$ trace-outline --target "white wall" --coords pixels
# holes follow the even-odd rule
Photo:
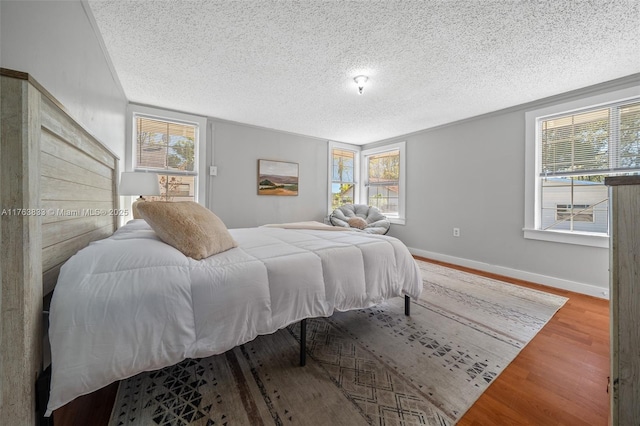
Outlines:
[[[126,98],[118,82],[114,79],[98,38],[92,27],[90,19],[80,1],[2,1],[0,3],[0,67],[28,73],[56,98],[65,108],[73,118],[121,158],[121,171],[124,152]]]
[[[416,254],[483,270],[603,297],[608,288],[608,249],[523,239],[524,220],[525,114],[528,109],[632,85],[626,80],[602,90],[602,85],[476,118],[382,142],[407,140],[407,207],[406,225],[392,225],[390,234],[399,238]],[[461,228],[461,237],[453,238],[452,227]]]
[[[210,178],[209,208],[220,217],[229,228],[253,227],[269,223],[277,223],[314,220],[321,221],[326,216],[327,182],[327,141],[277,131],[221,121],[213,120],[213,160],[218,169],[218,175]],[[299,163],[299,196],[273,196],[257,195],[257,159],[266,159]]]

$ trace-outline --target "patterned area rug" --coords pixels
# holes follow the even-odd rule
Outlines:
[[[330,318],[307,320],[307,366],[299,368],[299,325],[294,325],[270,335],[258,337],[253,341],[217,356],[184,362],[158,371],[143,373],[121,382],[112,414],[111,425],[346,425],[454,425],[484,391],[565,302],[566,298],[508,284],[425,262],[417,261],[423,273],[424,290],[419,301],[412,301],[410,318],[404,315],[402,298],[397,298],[373,308],[336,314]]]

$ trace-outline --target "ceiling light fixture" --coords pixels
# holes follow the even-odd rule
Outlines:
[[[368,77],[363,75],[359,75],[354,78],[354,80],[356,83],[358,87],[358,92],[361,96],[362,95],[364,87],[368,80]]]

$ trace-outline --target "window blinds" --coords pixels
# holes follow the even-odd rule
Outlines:
[[[174,173],[187,174],[191,175],[195,174],[195,145],[197,126],[192,125],[153,119],[148,117],[136,116],[136,169],[143,170],[162,170]]]
[[[601,174],[608,174],[616,172],[634,172],[640,170],[640,100],[614,104],[568,115],[555,116],[540,121],[541,153],[541,176],[571,176]]]

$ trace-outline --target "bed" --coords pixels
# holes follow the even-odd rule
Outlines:
[[[144,222],[134,222],[117,230],[118,214],[94,215],[93,211],[120,212],[116,188],[119,158],[75,121],[51,94],[26,73],[0,68],[2,91],[2,156],[13,160],[2,164],[0,197],[7,214],[3,214],[0,267],[4,276],[0,300],[3,330],[0,340],[2,351],[0,394],[0,424],[36,424],[36,418],[77,397],[137,372],[164,367],[187,357],[197,357],[222,352],[259,334],[267,334],[304,318],[328,315],[334,311],[370,306],[386,298],[403,295],[416,296],[421,286],[413,260],[399,240],[377,236],[297,229],[232,230],[241,246],[200,263],[178,255],[174,249],[161,242]],[[240,285],[193,285],[215,277],[247,277]],[[123,267],[121,281],[129,285],[114,286],[100,280],[114,268]],[[53,381],[48,405],[48,340],[53,350]],[[158,279],[152,278],[151,266],[163,260],[170,263]],[[53,292],[51,327],[47,336],[47,310]],[[70,278],[75,269],[92,273],[80,280]],[[226,297],[206,298],[214,292],[227,291]],[[283,289],[272,299],[271,286]],[[243,303],[232,307],[229,296]],[[273,278],[268,286],[259,280],[265,277]],[[201,266],[211,263],[217,266],[208,270]],[[279,279],[291,272],[293,280]],[[161,281],[172,276],[171,285]],[[193,316],[194,306],[202,315]],[[142,252],[147,258],[134,257]],[[284,260],[297,258],[292,264]],[[346,241],[357,236],[358,241]]]
[[[187,358],[199,358],[222,353],[234,347],[307,318],[329,316],[335,311],[365,308],[397,296],[419,297],[422,287],[420,273],[407,248],[396,238],[348,231],[339,232],[314,229],[287,229],[279,227],[265,227],[228,230],[239,246],[197,262],[160,240],[144,220],[133,220],[106,239],[94,242],[74,256],[62,267],[52,302],[49,333],[52,350],[52,379],[48,413],[81,395],[93,392],[113,382],[139,373],[175,364]]]

